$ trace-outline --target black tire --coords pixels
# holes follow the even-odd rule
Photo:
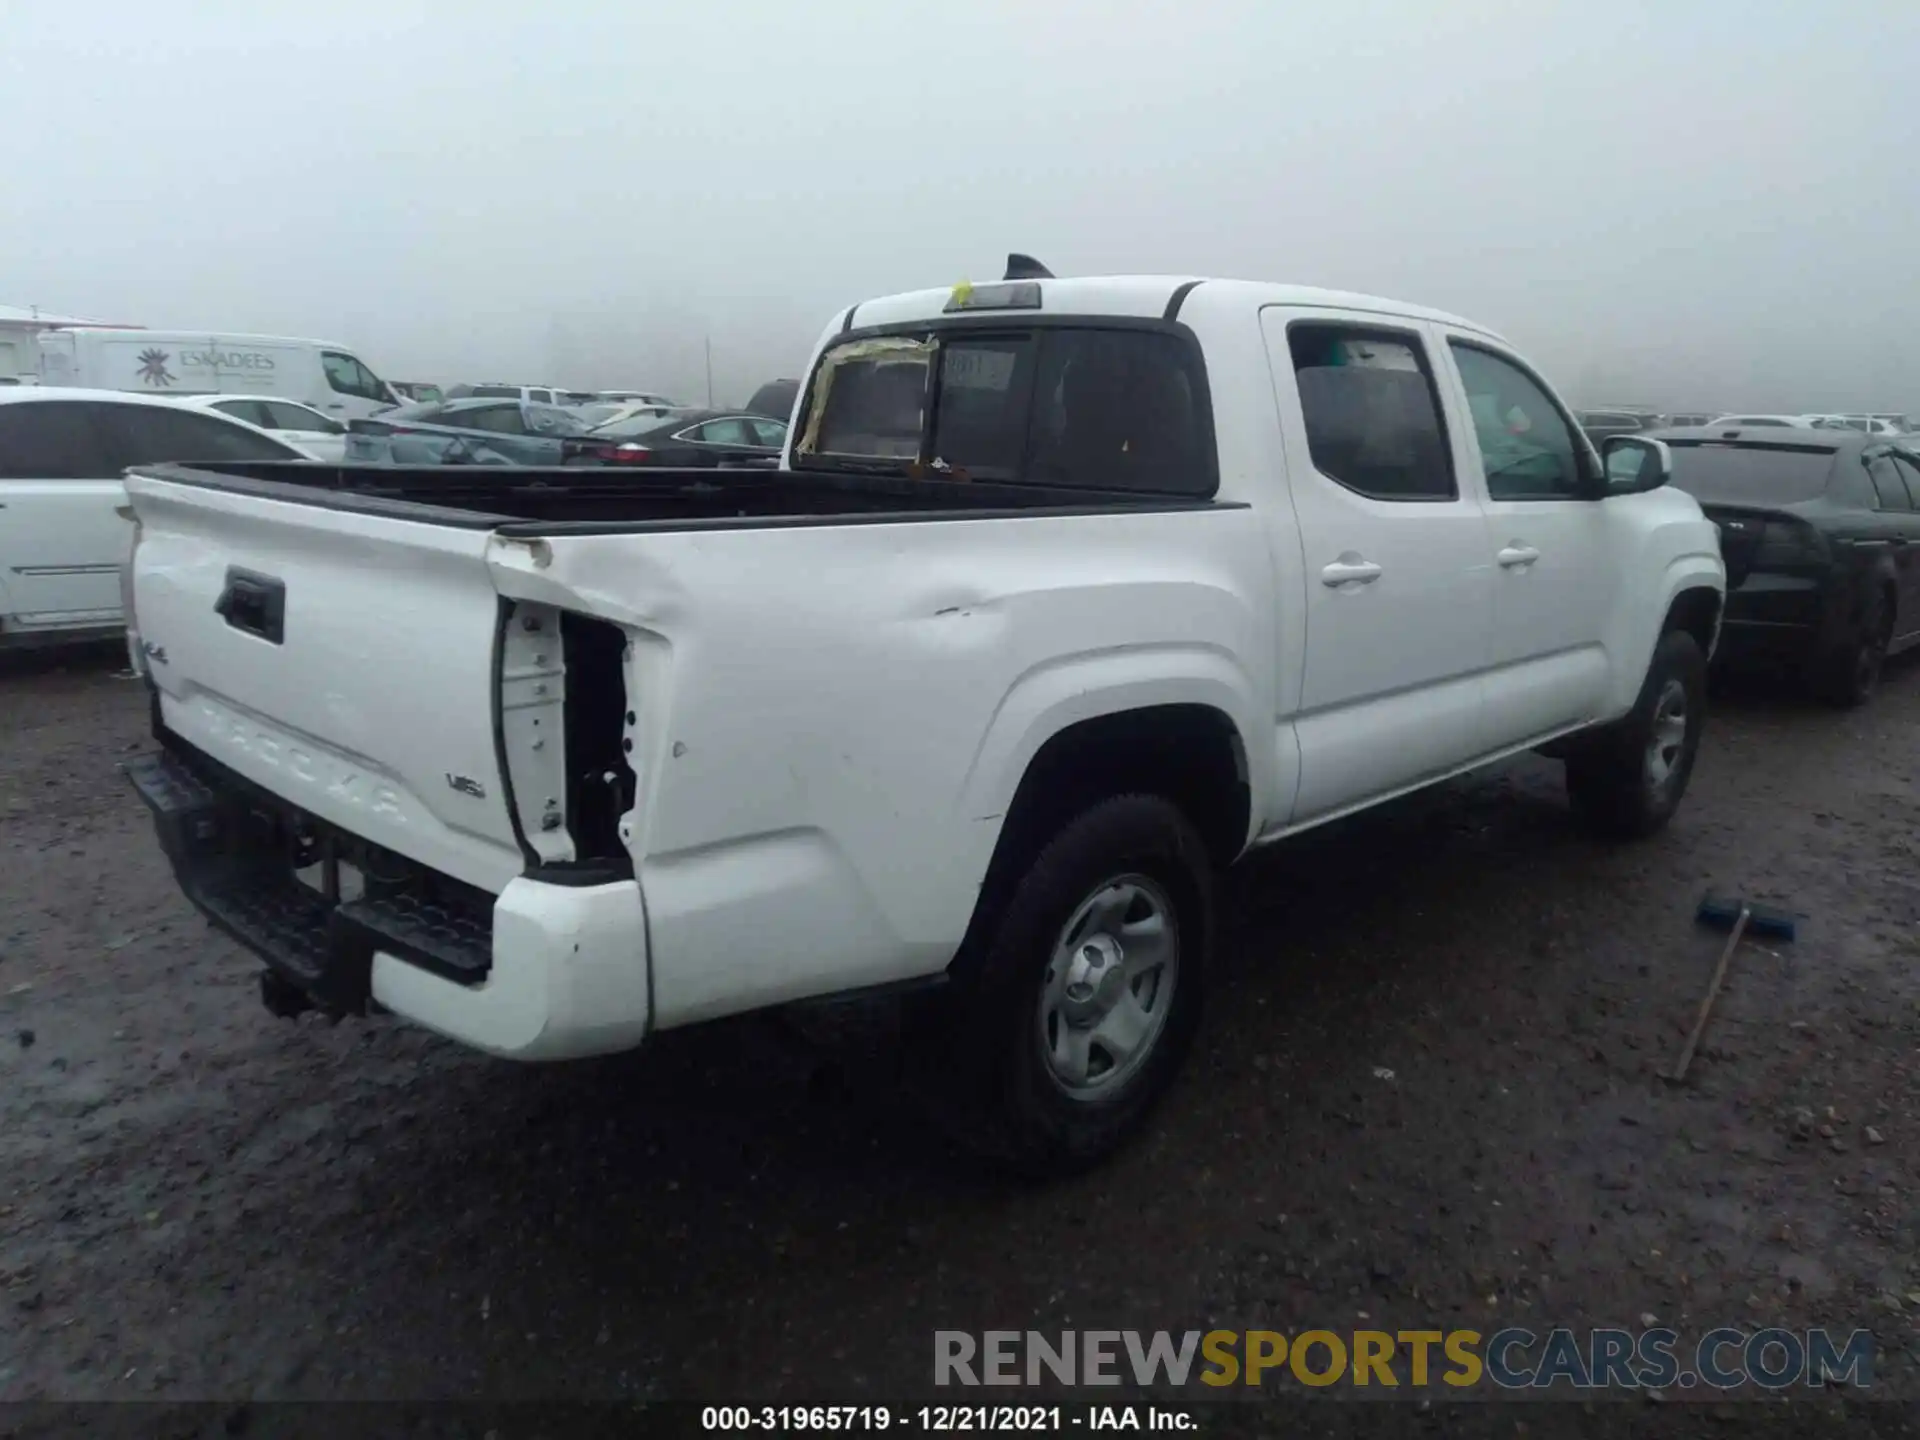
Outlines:
[[[1588,829],[1610,839],[1638,839],[1654,834],[1670,820],[1686,790],[1704,727],[1707,699],[1707,665],[1696,639],[1682,630],[1665,632],[1656,647],[1635,706],[1627,716],[1580,747],[1567,759],[1566,778],[1570,801],[1577,816]],[[1652,758],[1656,725],[1671,717],[1674,694],[1681,697],[1683,730],[1657,774]]]
[[[1211,867],[1204,842],[1177,806],[1158,796],[1132,793],[1103,800],[1069,820],[1045,841],[956,963],[953,991],[940,1019],[940,1043],[929,1057],[939,1066],[939,1107],[959,1141],[976,1152],[1034,1179],[1080,1172],[1111,1153],[1137,1128],[1174,1079],[1192,1043],[1202,1010],[1205,965],[1211,940]],[[1175,958],[1166,1009],[1135,1061],[1107,1063],[1108,1089],[1073,1096],[1054,1075],[1043,1036],[1060,1034],[1043,1014],[1043,998],[1069,921],[1115,881],[1147,881],[1133,915],[1166,904]],[[1113,976],[1130,994],[1160,983],[1153,973],[1130,980]],[[1102,1053],[1095,1039],[1088,1064],[1097,1069]]]
[[[1814,695],[1841,709],[1857,709],[1870,701],[1878,689],[1893,627],[1893,610],[1886,591],[1876,588],[1848,641],[1818,658],[1811,677]]]

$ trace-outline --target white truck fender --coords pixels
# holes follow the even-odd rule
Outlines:
[[[971,824],[966,867],[976,880],[985,874],[1005,818],[1031,762],[1047,742],[1079,722],[1156,706],[1197,704],[1221,713],[1232,726],[1251,795],[1250,836],[1260,830],[1276,790],[1273,744],[1259,741],[1272,730],[1257,723],[1260,710],[1252,681],[1232,654],[1215,647],[1197,644],[1136,647],[1061,656],[1021,676],[996,709],[963,784],[962,818]],[[1288,775],[1284,789],[1291,791],[1294,777]]]
[[[1679,595],[1688,590],[1709,590],[1715,599],[1712,628],[1707,649],[1709,657],[1718,637],[1721,618],[1724,612],[1725,568],[1718,550],[1690,547],[1668,559],[1664,567],[1641,592],[1641,603],[1620,606],[1613,623],[1616,633],[1609,637],[1608,652],[1620,658],[1614,672],[1607,716],[1615,719],[1631,710],[1640,693],[1655,645],[1666,627],[1665,621]]]

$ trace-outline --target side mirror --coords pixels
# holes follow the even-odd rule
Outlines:
[[[1604,497],[1643,493],[1662,487],[1671,480],[1672,460],[1670,449],[1664,442],[1641,435],[1621,434],[1605,438],[1601,448],[1605,482]]]

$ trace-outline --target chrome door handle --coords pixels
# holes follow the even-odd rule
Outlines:
[[[1532,564],[1540,558],[1540,552],[1533,547],[1516,544],[1511,544],[1498,552],[1497,559],[1502,568],[1523,568]]]
[[[1334,589],[1347,584],[1368,584],[1378,579],[1383,572],[1380,566],[1374,563],[1356,559],[1352,561],[1341,560],[1327,565],[1321,572],[1321,578],[1324,585]]]

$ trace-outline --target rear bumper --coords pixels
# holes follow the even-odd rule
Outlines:
[[[1731,614],[1722,623],[1719,641],[1713,658],[1716,666],[1741,667],[1761,665],[1796,665],[1812,660],[1820,649],[1821,633],[1816,626],[1735,619]]]
[[[1724,666],[1774,665],[1789,666],[1810,662],[1844,638],[1845,606],[1835,604],[1822,583],[1807,577],[1756,572],[1748,574],[1727,595],[1719,643],[1713,659]]]
[[[153,815],[158,836],[185,894],[213,924],[258,956],[272,972],[324,1010],[355,1015],[377,1006],[480,1050],[522,1060],[565,1059],[629,1049],[641,1042],[650,1024],[645,911],[636,880],[573,887],[516,877],[497,897],[488,897],[391,854],[369,857],[375,869],[400,878],[348,900],[303,883],[295,863],[364,855],[352,837],[334,833],[186,746],[144,756],[124,768]]]

